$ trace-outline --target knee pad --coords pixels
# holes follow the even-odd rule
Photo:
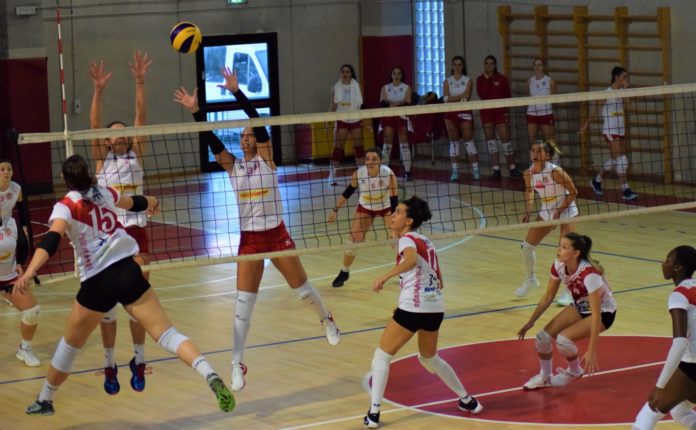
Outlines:
[[[459,142],[450,142],[449,147],[449,153],[450,157],[458,157],[460,154],[460,147]]]
[[[334,147],[332,152],[331,159],[333,161],[340,162],[342,159],[344,155],[344,150],[338,147]]]
[[[535,343],[536,349],[538,353],[547,354],[552,353],[553,349],[552,343],[553,341],[552,337],[544,330],[538,332],[535,339]]]
[[[504,155],[507,156],[514,154],[514,150],[513,145],[511,141],[509,141],[501,143],[501,148]]]
[[[472,141],[468,141],[466,142],[465,143],[465,147],[467,152],[470,156],[472,155],[476,155],[477,153],[477,149],[475,143]]]
[[[372,365],[372,369],[382,371],[388,371],[391,360],[393,356],[385,352],[378,347],[375,351],[373,356]]]
[[[158,344],[167,351],[175,355],[177,354],[178,347],[189,338],[181,334],[172,326],[171,326],[161,335],[157,341]]]
[[[617,174],[625,174],[628,168],[629,164],[629,163],[628,159],[626,155],[622,155],[615,159],[615,166]]]
[[[420,363],[428,372],[433,374],[437,374],[442,367],[444,363],[437,353],[435,356],[429,358],[425,358],[420,355],[417,357]]]
[[[40,305],[36,304],[34,307],[21,311],[21,322],[27,325],[32,326],[37,324],[39,316],[40,310]]]
[[[66,343],[65,338],[61,338],[52,359],[51,364],[54,368],[64,373],[70,373],[73,365],[74,360],[80,351],[80,348],[75,348]]]
[[[605,171],[609,171],[613,170],[614,164],[614,160],[612,159],[607,159],[604,163],[603,168]]]
[[[411,154],[410,147],[408,143],[400,143],[400,150],[402,159],[404,162],[411,161]]]
[[[562,335],[558,335],[556,340],[556,344],[559,352],[566,358],[573,357],[577,356],[578,350],[576,344],[572,341],[566,337]]]
[[[491,153],[498,153],[498,141],[494,139],[487,141],[488,152]]]
[[[696,429],[696,412],[693,411],[695,404],[687,400],[678,404],[669,411],[675,421],[676,422],[690,429]]]
[[[105,313],[103,317],[101,322],[104,323],[115,323],[117,319],[117,314],[116,316],[117,311],[117,307],[119,305],[112,307],[109,311]]]
[[[393,144],[385,143],[382,148],[382,160],[383,162],[388,163],[391,157],[392,145]]]

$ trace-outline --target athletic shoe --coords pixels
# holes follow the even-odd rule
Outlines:
[[[550,382],[552,386],[557,387],[561,387],[567,385],[571,382],[582,377],[584,373],[582,370],[579,374],[572,373],[569,369],[557,368],[557,373],[550,378]]]
[[[130,384],[133,390],[140,392],[144,391],[145,385],[145,373],[146,363],[135,364],[135,356],[130,360],[129,365],[130,371],[132,372],[132,376],[130,380]]]
[[[510,176],[512,178],[521,178],[523,175],[516,166],[515,168],[509,170]]]
[[[211,373],[207,378],[208,385],[215,394],[221,411],[226,412],[230,412],[235,408],[236,404],[234,396],[229,390],[217,373]]]
[[[326,333],[326,337],[330,345],[334,346],[340,344],[340,331],[335,322],[330,312],[328,317],[321,322],[325,327]]]
[[[239,365],[232,361],[232,376],[231,387],[234,392],[241,391],[245,386],[245,376],[247,372],[247,368],[245,364],[240,362]]]
[[[590,183],[591,186],[596,196],[601,196],[603,195],[602,186],[601,182],[596,181],[596,180],[597,179],[593,178]]]
[[[112,395],[118,394],[120,390],[120,385],[117,378],[118,368],[115,364],[113,367],[104,367],[104,389],[107,394]]]
[[[44,401],[39,401],[38,399],[26,408],[26,414],[33,415],[45,415],[43,416],[53,415],[55,411],[53,407],[53,402],[48,400]]]
[[[450,177],[450,182],[458,182],[458,171],[454,170],[453,170]]]
[[[557,299],[556,302],[558,306],[564,307],[569,305],[573,302],[573,298],[569,291],[565,288],[564,290]]]
[[[502,172],[498,169],[494,169],[492,175],[491,173],[490,179],[495,180],[500,180],[502,176],[501,173]]]
[[[368,409],[368,411],[366,415],[363,420],[363,424],[368,428],[373,429],[379,428],[379,426],[380,412],[374,413],[370,413]]]
[[[623,191],[622,200],[632,201],[637,199],[638,197],[639,196],[635,193],[629,188],[628,188]]]
[[[36,356],[33,351],[31,347],[24,349],[20,347],[17,351],[16,356],[17,359],[23,362],[28,366],[33,367],[37,367],[41,366],[41,362]]]
[[[460,398],[458,402],[458,408],[464,412],[468,412],[472,414],[476,414],[480,413],[483,409],[482,405],[472,396],[470,396],[470,400],[466,403]]]
[[[406,182],[412,182],[413,180],[413,178],[411,172],[405,172],[404,177]]]
[[[536,277],[530,277],[524,281],[521,287],[517,289],[515,293],[517,297],[524,297],[528,294],[530,290],[539,286],[539,282]]]
[[[335,288],[342,287],[347,280],[348,280],[350,276],[349,272],[341,270],[340,269],[339,273],[335,279],[333,280],[332,285]]]
[[[534,390],[538,389],[552,386],[550,377],[545,377],[540,373],[533,377],[523,385],[523,389],[528,390]]]
[[[479,167],[474,167],[473,170],[472,175],[474,180],[480,180],[481,176]]]

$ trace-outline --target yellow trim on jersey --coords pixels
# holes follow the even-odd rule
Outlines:
[[[240,199],[253,200],[263,199],[262,198],[270,193],[270,189],[264,188],[259,189],[242,191],[238,193]]]
[[[12,256],[13,254],[13,252],[11,251],[4,254],[0,255],[0,260],[5,260]]]
[[[138,185],[128,184],[115,184],[113,185],[107,185],[110,187],[122,193],[136,193]]]

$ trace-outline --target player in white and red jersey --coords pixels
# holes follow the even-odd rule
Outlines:
[[[554,116],[551,104],[528,105],[526,115],[528,135],[530,144],[536,142],[538,138],[538,129],[541,128],[541,138],[546,141],[555,139],[554,134]],[[556,85],[554,80],[545,73],[545,64],[542,58],[535,58],[533,61],[533,74],[527,81],[529,93],[530,97],[541,96],[546,96],[556,94]]]
[[[383,137],[382,160],[389,166],[391,155],[394,133],[396,131],[400,149],[400,153],[404,168],[404,173],[406,181],[412,181],[411,169],[412,159],[408,136],[408,132],[412,131],[412,127],[409,119],[405,116],[397,116],[393,117],[385,117],[381,119],[380,128],[383,132]],[[392,69],[390,76],[390,81],[382,87],[380,97],[380,104],[384,107],[394,107],[410,105],[412,98],[412,91],[411,87],[403,82],[405,78],[403,69],[397,66]]]
[[[376,279],[373,284],[373,292],[380,292],[388,280],[394,277],[399,276],[401,290],[398,306],[383,333],[379,345],[374,354],[371,371],[371,405],[362,422],[369,428],[378,428],[379,424],[381,404],[388,377],[390,362],[395,354],[417,333],[419,350],[419,361],[427,371],[436,375],[459,397],[458,406],[460,410],[476,414],[480,412],[483,408],[474,397],[470,396],[449,364],[437,355],[437,342],[440,326],[444,318],[443,283],[435,247],[428,238],[416,231],[422,223],[429,220],[432,216],[427,202],[415,196],[399,203],[391,219],[391,228],[394,235],[399,238],[396,265],[390,271]]]
[[[69,193],[56,204],[49,219],[50,227],[36,251],[24,274],[17,280],[14,287],[20,294],[27,290],[29,281],[57,250],[61,237],[67,234],[75,250],[80,276],[80,287],[63,335],[55,351],[48,374],[36,401],[27,408],[26,413],[36,415],[53,415],[53,395],[69,376],[75,358],[105,314],[119,303],[145,327],[154,340],[167,351],[176,355],[204,377],[216,395],[221,410],[227,412],[235,407],[234,397],[192,341],[178,332],[169,320],[148,281],[143,276],[141,268],[132,257],[139,251],[136,241],[128,235],[118,221],[115,207],[137,212],[158,210],[157,198],[119,194],[116,190],[95,185],[95,178],[90,176],[88,164],[80,155],[73,155],[63,163],[62,175]]]
[[[603,167],[591,181],[591,185],[595,194],[599,196],[603,196],[602,181],[605,175],[613,170],[617,173],[623,191],[621,199],[629,201],[636,200],[638,195],[631,190],[627,178],[627,173],[629,166],[629,161],[622,144],[625,136],[625,101],[628,99],[609,96],[603,103],[597,103],[594,111],[580,129],[580,133],[586,131],[591,120],[600,112],[603,119],[602,134],[609,147],[610,158],[605,161]],[[606,90],[611,93],[629,87],[628,71],[622,67],[617,66],[612,69],[611,76],[611,85]]]
[[[242,131],[241,138],[242,157],[238,158],[231,154],[212,131],[204,132],[202,138],[210,148],[218,164],[227,171],[236,194],[240,217],[241,235],[238,255],[254,254],[295,249],[295,245],[286,228],[283,219],[282,199],[278,187],[278,180],[270,138],[265,127],[247,127]],[[233,391],[244,389],[247,368],[243,361],[244,346],[250,327],[251,318],[264,270],[264,260],[260,259],[252,261],[238,261],[237,266],[237,294],[233,327],[234,336],[231,386]],[[311,284],[298,256],[287,256],[270,259],[292,288],[297,292],[301,300],[311,306],[324,326],[328,343],[336,346],[340,341],[340,332],[319,293]],[[225,81],[222,87],[232,92],[242,108],[251,119],[259,114],[239,88],[237,77],[228,67],[222,70]],[[196,89],[191,95],[182,87],[175,91],[174,100],[192,112],[196,121],[205,121],[207,115],[199,109]]]
[[[662,370],[654,388],[648,397],[648,401],[639,412],[632,430],[652,430],[659,421],[669,412],[674,420],[687,428],[692,429],[696,427],[696,413],[693,409],[696,405],[696,338],[696,280],[692,278],[696,267],[696,248],[684,245],[671,249],[662,265],[663,278],[672,280],[676,287],[669,296],[668,307],[672,319],[673,341]]]
[[[460,142],[464,144],[472,166],[472,175],[475,180],[480,180],[479,160],[477,149],[473,139],[473,116],[470,110],[447,112],[444,115],[446,127],[449,139],[449,153],[452,165],[452,173],[449,181],[458,182],[458,167],[460,151]],[[443,83],[443,99],[445,103],[466,102],[471,99],[473,84],[467,75],[465,61],[462,56],[455,56],[451,61],[452,67],[451,74]]]
[[[0,160],[0,289],[2,296],[14,306],[20,313],[20,326],[21,342],[15,356],[28,366],[35,367],[40,366],[41,362],[33,352],[32,343],[37,327],[40,310],[40,306],[31,288],[27,290],[25,294],[19,294],[13,290],[13,283],[22,272],[22,267],[25,263],[29,254],[29,245],[23,226],[28,224],[28,214],[24,212],[26,205],[20,204],[20,222],[22,226],[18,227],[12,215],[12,211],[19,201],[23,201],[20,185],[12,181],[13,169],[9,161]]]
[[[100,186],[113,188],[126,195],[143,195],[143,155],[146,139],[142,137],[134,137],[112,137],[104,139],[93,139],[91,144],[93,157],[96,163],[95,169],[98,182]],[[105,315],[101,325],[101,336],[105,353],[104,374],[104,390],[111,395],[117,394],[121,389],[117,377],[118,368],[115,360],[116,322],[116,306]],[[141,266],[149,263],[149,241],[145,227],[147,223],[146,213],[133,213],[116,207],[115,212],[120,223],[128,234],[136,240],[139,249],[133,258]],[[136,51],[130,66],[135,82],[135,126],[146,125],[146,110],[145,79],[148,68],[152,62],[147,53]],[[137,392],[145,389],[145,329],[131,317],[129,322],[135,354],[128,364],[132,374],[129,385]],[[96,129],[102,128],[102,94],[112,74],[105,71],[103,61],[92,60],[89,71],[94,87],[90,116],[91,128]],[[123,122],[113,121],[106,128],[122,128],[126,126]],[[149,272],[144,272],[145,279],[149,279]]]
[[[551,276],[545,293],[539,302],[528,322],[517,332],[519,339],[523,339],[526,333],[548,308],[556,295],[562,282],[573,296],[573,303],[562,310],[537,334],[535,343],[540,363],[541,371],[524,384],[523,388],[529,390],[553,386],[557,387],[564,386],[586,373],[593,374],[598,368],[597,356],[598,340],[600,333],[610,328],[615,318],[616,306],[611,290],[598,263],[590,257],[592,242],[589,237],[572,232],[563,236],[558,247],[557,257],[551,268]],[[569,365],[568,369],[558,368],[556,374],[552,375],[552,360],[554,339],[560,354],[567,359]],[[581,366],[576,342],[589,337],[588,351],[581,357],[586,369]]]
[[[557,219],[569,220],[578,215],[578,209],[576,203],[577,190],[570,176],[561,168],[549,162],[559,151],[554,142],[538,141],[531,146],[530,157],[532,164],[523,174],[525,182],[525,197],[526,211],[523,222]],[[516,290],[516,296],[525,297],[531,289],[540,285],[535,274],[536,255],[535,250],[539,243],[553,230],[554,226],[530,228],[524,240],[520,245],[527,276],[521,287]],[[575,230],[574,222],[567,222],[560,225],[560,237]],[[568,305],[572,300],[568,292],[564,290],[556,303],[562,306]],[[531,215],[535,210],[535,194],[539,196],[542,204],[536,216],[533,220]]]
[[[385,226],[390,227],[391,216],[398,203],[398,193],[396,177],[390,168],[382,164],[378,150],[373,148],[367,150],[365,154],[365,165],[356,170],[353,174],[350,183],[342,194],[337,200],[334,208],[328,213],[327,222],[331,223],[335,221],[339,209],[344,206],[355,191],[359,189],[359,202],[353,219],[351,223],[350,239],[352,243],[364,243],[366,233],[370,230],[376,217],[382,217]],[[347,250],[343,257],[343,266],[339,273],[332,283],[332,287],[341,287],[349,278],[350,268],[356,258],[354,250]]]

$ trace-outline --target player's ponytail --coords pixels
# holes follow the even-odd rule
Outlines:
[[[83,194],[87,193],[96,182],[96,178],[91,176],[88,164],[80,155],[72,155],[65,160],[62,167],[62,175],[68,189],[72,191],[77,191]]]

